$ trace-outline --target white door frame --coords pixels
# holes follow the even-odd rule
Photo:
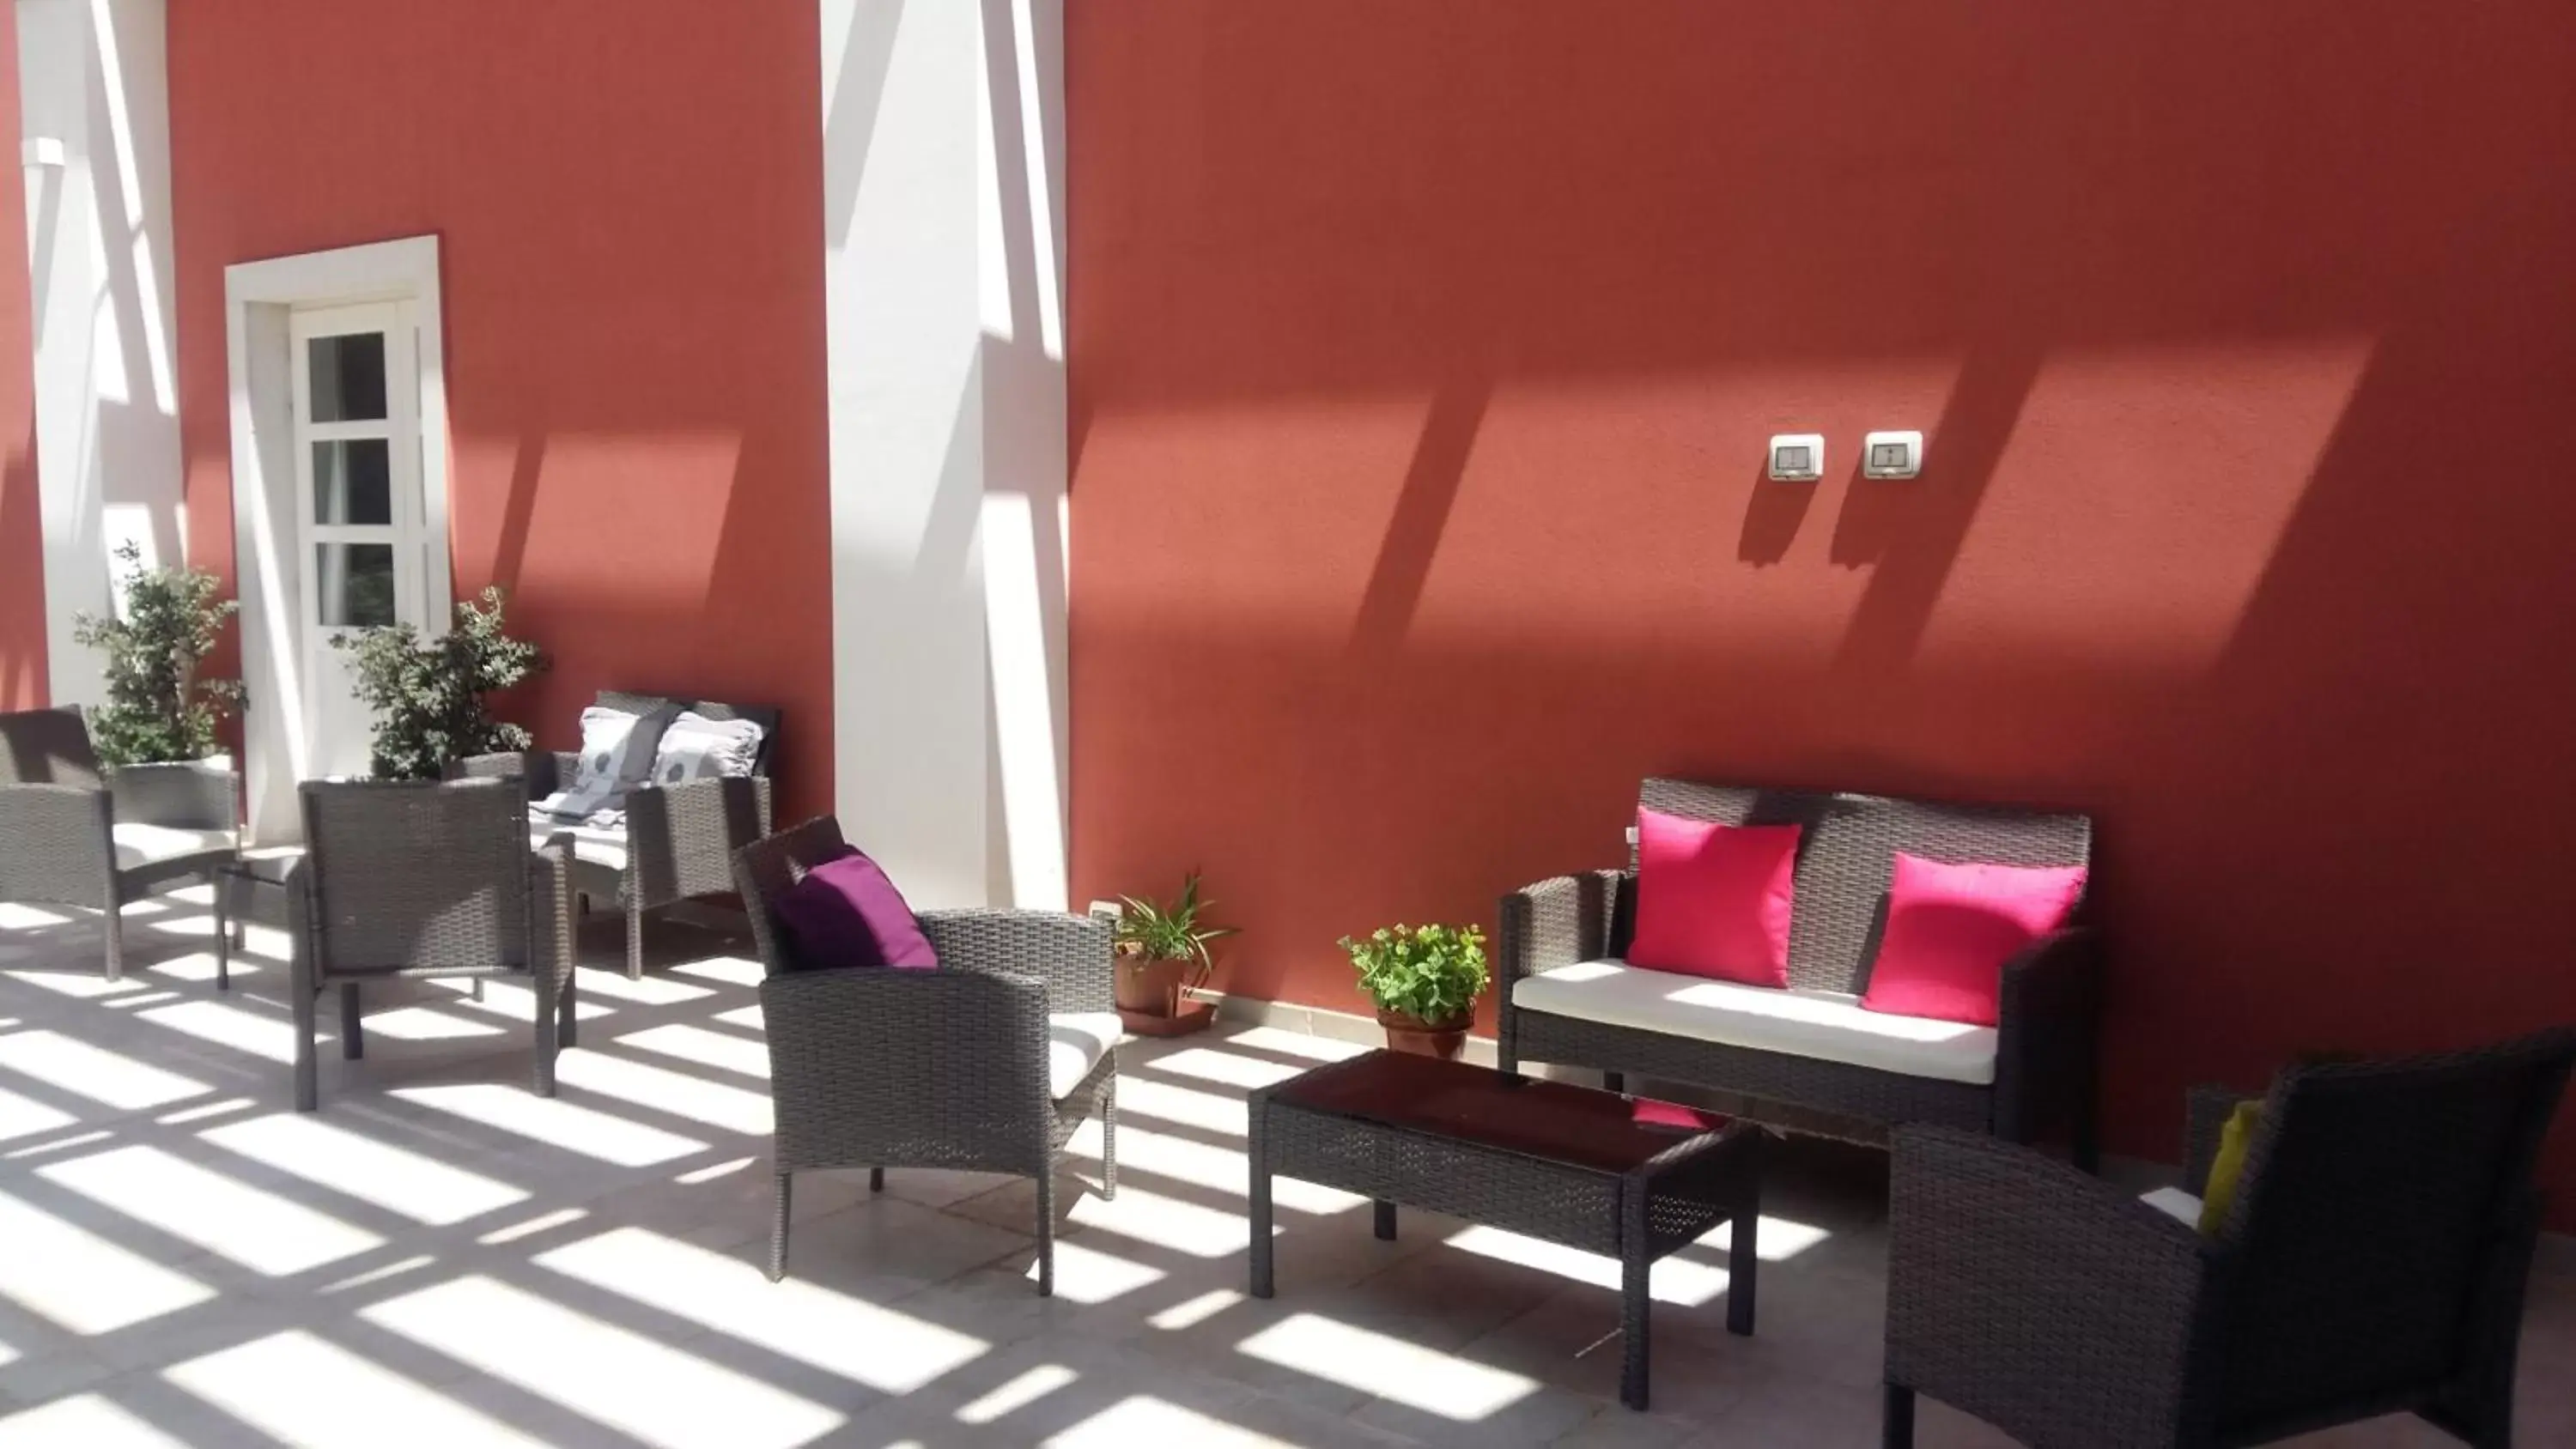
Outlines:
[[[302,602],[298,487],[290,312],[294,308],[383,301],[409,302],[416,340],[423,591],[431,602],[431,633],[443,631],[453,590],[449,542],[449,442],[438,238],[422,236],[232,265],[225,272],[233,510],[243,643],[243,675],[250,697],[244,725],[249,834],[262,844],[294,840],[300,833],[294,786],[311,772],[310,691],[300,647]]]

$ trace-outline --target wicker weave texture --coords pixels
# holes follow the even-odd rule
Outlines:
[[[1087,1117],[1104,1122],[1103,1191],[1115,1193],[1116,1052],[1111,1051],[1065,1099],[1049,1098],[1050,1014],[1106,1009],[1112,1000],[1112,938],[1109,923],[1059,913],[1001,910],[927,911],[918,918],[941,963],[936,971],[880,968],[802,969],[780,929],[772,902],[809,872],[847,849],[836,822],[823,817],[747,846],[733,855],[734,876],[767,974],[760,987],[776,1123],[774,1164],[781,1190],[773,1226],[773,1277],[785,1271],[789,1179],[797,1171],[833,1168],[935,1167],[1029,1175],[1039,1185],[1040,1290],[1052,1292],[1054,1156]]]
[[[1251,1188],[1249,1284],[1253,1296],[1267,1298],[1275,1290],[1271,1178],[1284,1175],[1369,1196],[1378,1204],[1378,1236],[1394,1236],[1397,1204],[1427,1209],[1620,1259],[1622,1267],[1622,1401],[1633,1409],[1647,1409],[1651,1335],[1649,1282],[1652,1263],[1729,1219],[1737,1225],[1730,1257],[1729,1328],[1740,1335],[1752,1333],[1758,1272],[1761,1132],[1744,1123],[1688,1136],[1633,1171],[1621,1173],[1310,1106],[1296,1099],[1293,1081],[1253,1092],[1248,1107]],[[1312,1069],[1317,1073],[1351,1069],[1359,1059]]]
[[[239,781],[230,768],[210,762],[110,767],[100,765],[78,710],[50,709],[0,714],[0,899],[90,907],[105,913],[107,978],[121,978],[124,961],[121,905],[163,884],[206,877],[238,857],[232,844],[118,868],[112,829],[119,822],[223,832],[228,840],[239,838]]]
[[[313,1110],[317,1100],[315,996],[331,985],[341,990],[343,1053],[351,1058],[364,1054],[357,994],[362,983],[393,977],[527,975],[535,988],[533,1090],[553,1095],[556,1050],[573,1038],[574,952],[568,859],[560,841],[529,851],[522,794],[513,780],[477,779],[446,782],[305,782],[299,789],[306,853],[285,880],[296,927],[290,956],[291,1002],[297,1019],[296,1092],[298,1110]]]
[[[1892,1183],[1888,1337],[1889,1443],[1908,1443],[1911,1394],[1925,1392],[1986,1419],[2034,1447],[2210,1446],[2263,1443],[2353,1420],[2409,1410],[2476,1446],[2510,1445],[2519,1323],[2540,1210],[2532,1172],[2576,1053],[2576,1031],[2559,1030],[2490,1049],[2397,1061],[2297,1067],[2275,1079],[2228,1217],[2209,1238],[2123,1194],[2019,1147],[1928,1127],[1898,1132]],[[2200,1089],[2190,1099],[2190,1186],[2199,1187],[2234,1094]]]
[[[2081,1163],[2093,1157],[2101,967],[2095,936],[2081,925],[2054,934],[2005,967],[2001,997],[1996,1080],[1991,1087],[1920,1078],[1586,1021],[1518,1007],[1511,991],[1517,980],[1559,967],[1624,954],[1634,924],[1635,877],[1631,870],[1586,872],[1540,882],[1504,897],[1500,905],[1498,1014],[1500,1058],[1507,1068],[1526,1061],[1640,1074],[1875,1126],[1924,1121],[1993,1132],[2019,1141],[2064,1128]],[[1641,786],[1641,807],[1725,825],[1795,823],[1802,829],[1790,947],[1792,985],[1845,992],[1863,991],[1883,925],[1884,899],[1898,850],[1935,859],[2041,866],[2085,863],[2090,849],[2090,822],[2079,815],[1650,779]]]

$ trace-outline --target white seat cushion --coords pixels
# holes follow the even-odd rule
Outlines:
[[[163,862],[185,856],[233,849],[238,841],[234,832],[191,829],[136,823],[118,823],[111,827],[117,867],[122,870]]]
[[[623,872],[628,858],[627,834],[622,827],[605,828],[586,824],[531,823],[531,848],[543,846],[553,835],[562,834],[570,837],[576,859]]]
[[[1512,989],[1514,1006],[1593,1022],[1939,1080],[1989,1086],[1994,1080],[1998,1035],[1997,1029],[1865,1010],[1848,994],[1796,988],[1768,988],[1633,967],[1613,959],[1562,967],[1518,980]]]
[[[1050,1018],[1049,1087],[1051,1099],[1062,1100],[1077,1087],[1105,1055],[1112,1051],[1123,1033],[1123,1024],[1115,1012],[1051,1014]]]
[[[2153,1190],[2140,1196],[2140,1201],[2197,1230],[2203,1208],[2203,1199],[2173,1186]]]

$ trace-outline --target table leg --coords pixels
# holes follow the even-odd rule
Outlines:
[[[1650,1309],[1650,1282],[1651,1262],[1642,1239],[1632,1239],[1623,1253],[1622,1356],[1621,1401],[1630,1410],[1644,1412],[1649,1404]]]
[[[1374,1235],[1378,1240],[1391,1242],[1397,1239],[1397,1204],[1392,1201],[1382,1199],[1373,1201],[1374,1217]]]
[[[1252,1297],[1266,1299],[1273,1295],[1273,1246],[1272,1177],[1265,1154],[1262,1123],[1264,1103],[1256,1098],[1250,1105],[1247,1147],[1250,1197],[1249,1288]]]

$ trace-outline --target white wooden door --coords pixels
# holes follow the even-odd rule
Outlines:
[[[372,715],[355,696],[349,656],[331,647],[333,637],[405,622],[428,634],[443,629],[445,606],[430,597],[429,536],[422,493],[417,342],[410,302],[393,302],[294,311],[290,318],[298,538],[299,610],[310,775],[322,777],[365,773],[370,755]]]

